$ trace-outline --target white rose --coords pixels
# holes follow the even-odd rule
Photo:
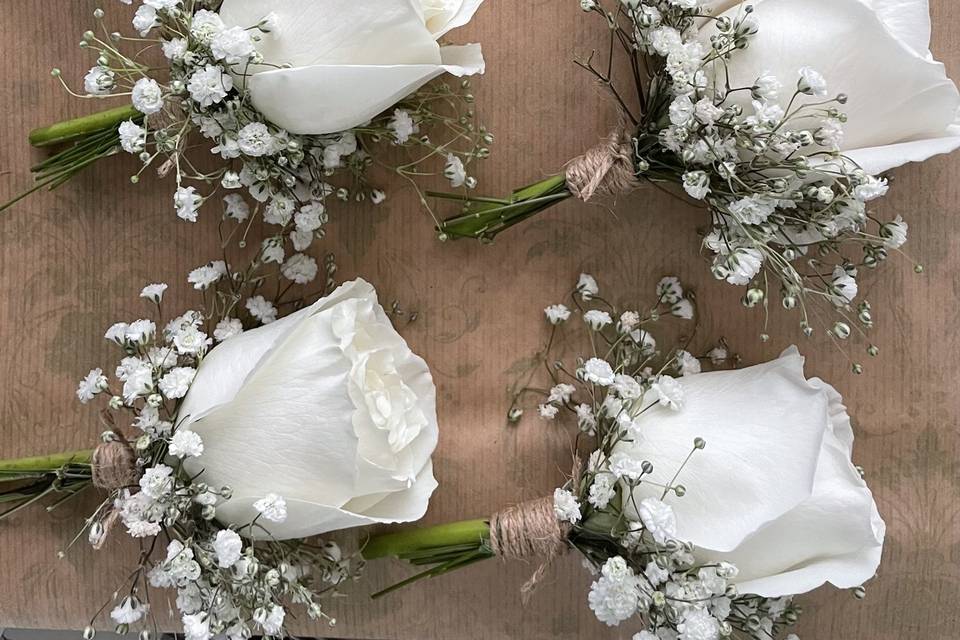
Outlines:
[[[930,52],[931,24],[927,0],[754,0],[715,0],[707,5],[718,15],[737,16],[744,4],[754,5],[760,28],[747,49],[735,52],[729,66],[731,87],[750,86],[761,76],[773,75],[785,86],[779,97],[783,106],[790,100],[802,69],[810,66],[825,77],[829,95],[848,94],[848,103],[839,107],[849,115],[841,150],[869,173],[874,174],[960,148],[960,92]],[[707,43],[714,30],[708,25],[700,35]],[[749,107],[749,93],[739,93],[737,98]]]
[[[441,46],[437,40],[453,29],[469,22],[483,0],[287,0],[281,3],[264,0],[225,0],[219,12],[227,27],[253,28],[272,12],[276,31],[262,36],[255,45],[267,64],[289,66],[278,70],[274,65],[250,68],[249,88],[254,106],[275,124],[297,134],[324,134],[347,130],[368,121],[443,73],[466,76],[485,71],[480,44]]]
[[[775,361],[750,368],[689,376],[678,381],[685,391],[685,408],[677,413],[657,406],[637,418],[643,437],[636,443],[618,445],[616,452],[634,459],[653,461],[654,471],[635,489],[635,502],[663,495],[657,484],[668,483],[692,449],[695,438],[705,438],[706,449],[695,452],[677,480],[688,489],[681,499],[672,494],[663,500],[673,508],[676,518],[676,539],[693,543],[700,561],[728,561],[740,570],[735,582],[741,593],[773,597],[805,593],[827,582],[842,588],[856,587],[873,576],[880,561],[885,528],[870,492],[851,461],[853,434],[841,396],[831,387],[818,379],[805,380],[802,357],[793,347]]]
[[[258,514],[254,504],[270,492],[284,497],[289,515],[283,523],[269,523],[267,530],[278,539],[299,538],[345,528],[377,523],[414,521],[422,517],[435,486],[430,457],[437,443],[436,392],[428,367],[393,329],[370,284],[359,280],[346,284],[308,308],[263,327],[236,336],[214,348],[204,359],[180,412],[184,426],[198,433],[204,442],[203,456],[183,461],[189,473],[197,474],[212,487],[230,486],[233,497],[217,506],[217,517],[226,524],[246,525]]]

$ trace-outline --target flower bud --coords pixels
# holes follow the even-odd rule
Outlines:
[[[99,522],[94,522],[90,527],[88,534],[88,541],[92,546],[96,546],[102,543],[106,534],[104,526]]]
[[[834,323],[833,332],[836,337],[840,339],[846,339],[850,337],[852,331],[850,327],[847,323],[840,321]]]

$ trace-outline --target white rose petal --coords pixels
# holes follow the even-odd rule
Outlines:
[[[656,406],[637,418],[645,434],[642,442],[618,444],[614,456],[655,461],[649,482],[640,482],[633,491],[635,501],[662,496],[658,484],[668,483],[688,456],[696,438],[706,439],[706,449],[695,452],[680,474],[679,481],[691,489],[681,498],[664,498],[676,513],[676,538],[695,544],[698,559],[705,562],[727,561],[740,570],[734,582],[741,593],[773,597],[807,592],[827,582],[842,588],[856,587],[872,577],[880,561],[885,528],[870,492],[851,461],[853,434],[840,394],[818,379],[806,380],[803,374],[803,359],[794,348],[773,362],[740,370],[701,374],[684,378],[687,406],[677,414]]]
[[[453,28],[467,23],[480,4],[480,0],[470,0],[426,11],[414,3],[391,0],[367,0],[345,4],[339,0],[287,0],[272,6],[277,32],[254,43],[264,60],[290,67],[251,66],[247,83],[254,106],[276,125],[296,134],[323,134],[344,131],[368,121],[433,79],[445,73],[461,76],[484,72],[484,62],[479,45],[440,45],[436,40]],[[247,28],[264,18],[264,5],[242,0],[225,0],[219,12],[226,26]]]
[[[259,513],[253,505],[263,499],[265,486],[285,498],[287,517],[283,523],[266,523],[269,533],[279,539],[298,538],[365,524],[410,521],[422,518],[435,485],[430,457],[437,443],[436,393],[428,368],[396,333],[370,285],[360,280],[346,284],[310,307],[261,327],[230,338],[207,353],[179,413],[187,417],[179,428],[195,430],[204,440],[203,458],[184,460],[188,473],[202,473],[201,479],[212,486],[232,486],[234,496],[216,507],[221,522],[244,525]]]
[[[760,76],[774,76],[787,84],[797,77],[797,69],[810,66],[822,74],[831,93],[846,93],[850,99],[841,109],[848,115],[841,150],[871,175],[960,148],[960,125],[958,119],[960,92],[929,52],[930,32],[929,6],[926,1],[872,0],[765,0],[756,3],[754,14],[762,27],[747,49],[737,52],[719,73],[729,68],[731,86],[752,86]],[[742,10],[741,2],[726,1],[714,4],[733,20]],[[711,22],[700,33],[700,41],[708,44],[715,31]],[[793,91],[783,91],[777,99],[785,106]],[[748,109],[749,93],[733,97]],[[837,42],[842,38],[842,55],[837,55]]]

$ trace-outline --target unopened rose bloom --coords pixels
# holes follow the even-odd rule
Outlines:
[[[808,84],[814,70],[825,79],[827,95],[847,94],[849,102],[838,107],[848,115],[840,150],[872,174],[960,148],[960,93],[940,62],[935,60],[930,50],[931,26],[928,0],[713,0],[704,4],[715,14],[735,18],[750,4],[760,28],[746,49],[736,51],[721,71],[729,74],[730,87],[753,87],[761,77],[769,85],[771,75],[784,86],[778,98],[783,107],[789,102],[801,79]],[[714,32],[711,22],[701,32],[701,40],[708,43]],[[730,96],[748,106],[749,92]],[[803,102],[823,99],[801,96]]]
[[[273,123],[295,134],[324,134],[347,130],[364,123],[445,72],[464,77],[485,71],[480,45],[441,45],[437,41],[453,29],[468,24],[483,0],[286,0],[282,3],[268,0],[224,0],[219,13],[226,27],[254,28],[272,13],[271,31],[254,43],[266,64],[242,70],[253,75],[247,79],[253,105]]]
[[[802,358],[794,347],[773,362],[740,370],[700,374],[679,379],[685,394],[685,407],[678,413],[656,406],[637,418],[643,437],[636,442],[618,445],[612,458],[654,461],[654,471],[635,487],[634,502],[663,496],[662,484],[670,482],[699,437],[706,441],[705,449],[695,452],[677,479],[688,489],[682,498],[669,493],[664,499],[676,516],[676,539],[694,544],[698,561],[728,562],[740,569],[735,581],[740,593],[774,597],[808,592],[827,582],[842,588],[857,587],[873,576],[880,562],[885,529],[869,489],[851,461],[853,432],[840,394],[819,379],[805,379]],[[638,514],[626,513],[633,520]]]
[[[183,460],[187,471],[213,487],[230,486],[233,497],[217,505],[217,518],[227,524],[244,526],[258,516],[257,506],[268,493],[283,497],[287,518],[263,524],[276,539],[300,538],[345,528],[376,523],[416,521],[425,513],[429,498],[436,487],[430,457],[437,443],[436,392],[427,364],[412,352],[392,326],[371,285],[359,279],[346,284],[308,308],[259,328],[237,335],[213,348],[203,361],[179,413],[184,423],[178,428],[194,430],[203,439],[203,455]]]

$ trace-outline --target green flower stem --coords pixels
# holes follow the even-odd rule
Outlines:
[[[387,557],[395,557],[403,559],[426,552],[433,553],[440,553],[449,548],[471,545],[477,549],[489,540],[489,522],[485,520],[472,520],[423,528],[411,529],[372,537],[363,550],[364,557],[369,560]]]
[[[30,142],[36,146],[48,146],[68,142],[73,143],[31,168],[35,181],[34,186],[0,206],[1,213],[41,189],[54,190],[91,165],[118,152],[120,148],[118,133],[120,123],[127,119],[142,120],[143,116],[131,107],[123,107],[35,130],[30,137]]]
[[[416,574],[377,593],[373,594],[371,598],[378,598],[405,587],[420,580],[439,576],[494,556],[489,544],[490,529],[488,520],[471,520],[425,528],[407,530],[373,537],[363,549],[363,556],[368,560],[389,557],[393,557],[410,562],[413,566],[431,566],[426,570]]]
[[[507,199],[466,196],[455,194],[428,192],[428,196],[462,202],[463,214],[446,219],[438,229],[442,238],[472,238],[490,242],[496,235],[509,228],[572,196],[566,184],[565,176],[557,175],[517,190]]]
[[[6,475],[49,473],[53,473],[69,464],[91,464],[93,450],[81,450],[50,455],[6,460],[0,460],[0,481],[4,480]]]
[[[51,511],[78,495],[91,484],[90,465],[93,453],[90,449],[43,456],[30,457],[0,461],[0,505],[7,506],[6,510],[0,510],[0,522],[18,512],[51,496],[58,496],[56,501],[46,509]]]
[[[79,118],[60,122],[49,126],[33,130],[29,136],[29,143],[36,147],[47,147],[84,138],[90,134],[118,127],[121,122],[128,120],[138,121],[143,119],[143,114],[138,111],[131,105],[115,108]]]

